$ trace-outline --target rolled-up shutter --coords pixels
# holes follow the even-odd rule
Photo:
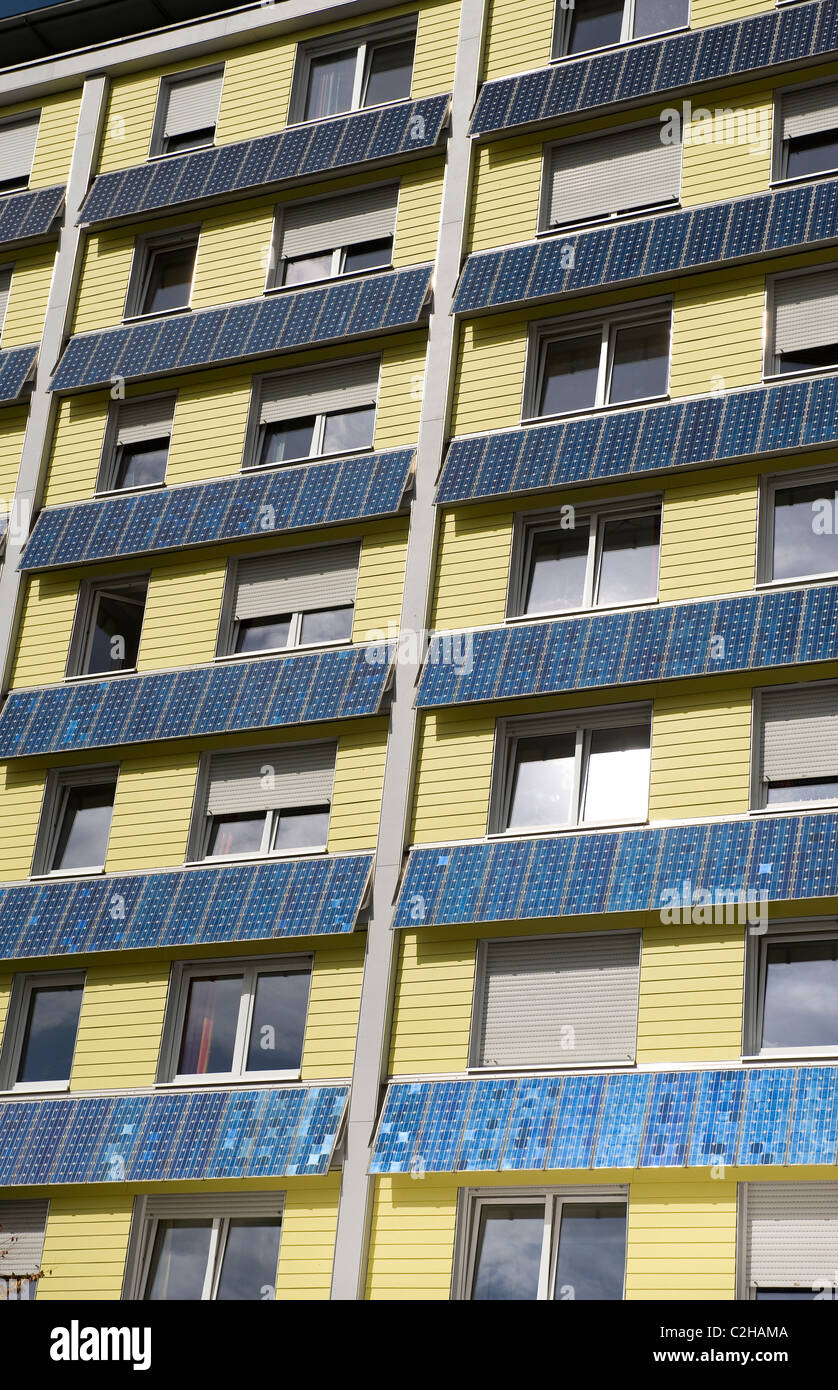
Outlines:
[[[260,404],[260,423],[269,423],[340,410],[345,410],[375,404],[377,400],[380,365],[380,358],[343,363],[337,363],[305,372],[288,374],[266,379],[262,385]]]
[[[360,553],[358,543],[349,543],[338,546],[258,557],[240,562],[238,569],[234,612],[237,620],[313,610],[327,606],[333,607],[353,603],[356,593]]]
[[[319,743],[295,748],[268,747],[259,750],[213,756],[210,763],[207,808],[209,814],[231,814],[241,812],[294,808],[331,803],[336,753],[336,743]]]
[[[838,129],[838,81],[782,95],[782,138],[786,140]]]
[[[775,351],[779,353],[801,351],[809,348],[829,345],[838,342],[838,270],[831,269],[777,280],[774,284]]]
[[[635,1059],[640,948],[638,934],[604,934],[599,938],[586,936],[487,943],[484,986],[473,1064],[486,1066],[559,1065],[629,1062]]]
[[[31,172],[38,135],[40,120],[40,111],[0,127],[0,181],[7,181],[28,179]]]
[[[550,172],[551,182],[550,225],[559,225],[679,199],[681,170],[681,145],[662,143],[660,122],[621,132],[559,145],[552,150]]]
[[[126,445],[169,436],[171,434],[175,402],[173,397],[125,402],[120,406],[117,425],[117,445]]]
[[[765,783],[773,783],[813,779],[838,778],[838,686],[830,685],[822,688],[814,687],[763,693],[761,702],[762,720],[762,776]]]
[[[163,132],[166,137],[175,136],[216,127],[223,80],[223,71],[175,80],[166,85],[166,112]]]
[[[284,1192],[256,1193],[235,1193],[225,1192],[220,1194],[200,1195],[153,1195],[145,1198],[145,1219],[215,1219],[219,1217],[242,1218],[258,1216],[281,1217],[284,1209]]]
[[[766,1288],[812,1287],[834,1282],[838,1268],[838,1182],[784,1183],[749,1184],[747,1188],[746,1207],[746,1258],[749,1285]]]
[[[48,1202],[44,1200],[2,1200],[0,1204],[0,1278],[30,1276],[40,1272],[48,1211]]]
[[[0,335],[2,333],[5,317],[8,305],[12,276],[12,271],[9,269],[5,270],[0,270]]]
[[[314,254],[370,240],[382,239],[394,235],[399,188],[396,184],[289,207],[282,212],[280,255],[282,259]]]

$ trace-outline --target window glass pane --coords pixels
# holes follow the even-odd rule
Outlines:
[[[236,652],[247,652],[284,648],[288,643],[291,615],[279,615],[274,617],[256,618],[239,620],[237,627],[235,648]]]
[[[207,857],[258,852],[261,847],[266,814],[262,812],[251,813],[243,812],[233,814],[213,816],[207,853]]]
[[[652,516],[607,519],[603,523],[597,594],[597,603],[602,606],[641,601],[655,598],[658,590],[658,561],[660,538],[660,513]]]
[[[370,56],[366,88],[363,105],[368,106],[400,100],[410,96],[415,43],[412,37],[395,43],[375,45]]]
[[[372,447],[375,421],[375,406],[371,405],[326,416],[323,449],[324,454],[336,454],[352,450],[363,449]]]
[[[69,870],[104,866],[112,814],[115,786],[113,782],[88,785],[68,789],[51,869],[56,870]]]
[[[274,1220],[238,1218],[230,1221],[216,1297],[219,1301],[268,1300],[274,1299],[281,1224],[279,1218]]]
[[[616,331],[609,400],[613,404],[665,395],[667,387],[670,329],[668,321],[623,327]]]
[[[805,177],[838,169],[838,131],[826,131],[791,139],[788,143],[786,177],[791,178]]]
[[[347,247],[344,254],[344,262],[343,267],[344,273],[357,273],[369,269],[385,267],[391,265],[393,241],[388,237]]]
[[[802,576],[832,573],[838,570],[838,480],[826,477],[822,483],[776,489],[774,505],[773,561],[772,578],[779,580]]]
[[[69,1080],[71,1070],[83,991],[81,983],[76,985],[35,987],[31,990],[24,1038],[16,1081],[32,1083]]]
[[[259,464],[278,464],[307,458],[311,452],[316,420],[314,416],[267,424],[263,430],[259,460]]]
[[[327,841],[329,821],[329,806],[284,810],[279,815],[272,849],[278,852],[288,852],[299,849],[324,847]]]
[[[301,1063],[310,981],[309,971],[259,973],[257,982],[246,1065],[246,1071],[297,1070]]]
[[[769,784],[767,795],[767,805],[782,805],[801,804],[838,799],[838,780],[825,779],[795,782],[782,782]]]
[[[148,1300],[200,1300],[208,1261],[212,1223],[208,1220],[170,1220],[158,1222],[156,1230],[150,1269],[144,1297]]]
[[[107,673],[135,667],[140,641],[148,583],[143,579],[99,594],[95,597],[92,638],[84,673]]]
[[[562,1210],[555,1288],[555,1299],[618,1301],[623,1298],[626,1234],[626,1209],[618,1203],[565,1203]]]
[[[569,13],[569,34],[566,52],[570,54],[581,53],[616,43],[620,41],[625,0],[577,0]]]
[[[680,27],[686,27],[689,22],[690,0],[635,0],[634,38],[640,38]]]
[[[820,1287],[808,1289],[757,1289],[756,1294],[756,1301],[814,1301],[823,1297]]]
[[[343,641],[351,639],[354,611],[353,605],[348,605],[343,607],[311,611],[304,614],[302,618],[301,641],[306,644],[314,644],[335,641]]]
[[[165,480],[169,447],[169,438],[124,445],[120,448],[113,486],[117,489],[136,487],[151,486],[161,483]]]
[[[602,344],[602,335],[598,333],[573,339],[567,339],[549,344],[546,351],[543,382],[538,407],[539,416],[559,414],[591,408],[596,404],[598,379]]]
[[[531,1301],[537,1298],[544,1223],[544,1205],[486,1206],[481,1207],[474,1281],[471,1297],[476,1301],[504,1300]]]
[[[138,311],[143,314],[158,313],[187,306],[189,302],[195,257],[195,246],[191,245],[167,250],[152,251],[148,284],[144,300]]]
[[[301,256],[284,260],[282,285],[289,286],[313,282],[331,278],[332,272],[332,251],[327,251],[318,255]]]
[[[515,751],[512,792],[508,828],[524,828],[565,825],[573,819],[572,799],[576,737],[574,732],[543,738],[523,738],[518,740]]]
[[[589,523],[587,519],[578,519],[573,530],[538,531],[533,535],[530,555],[529,572],[526,582],[524,609],[525,613],[555,612],[579,607],[583,604],[589,544]]]
[[[647,813],[650,763],[650,737],[648,727],[640,726],[631,728],[592,731],[586,776],[583,819],[587,821],[617,821],[645,819]]]
[[[838,364],[838,342],[820,346],[816,346],[795,352],[785,352],[780,355],[780,373],[786,373],[807,371],[815,371]]]
[[[183,152],[211,145],[214,139],[215,126],[211,126],[198,130],[165,137],[165,153]]]
[[[347,111],[351,108],[358,49],[354,47],[344,52],[315,57],[310,60],[308,86],[304,111],[304,120],[319,119],[330,115]]]
[[[230,1073],[232,1066],[243,979],[242,975],[227,975],[216,977],[196,978],[190,980],[178,1068],[179,1075],[196,1075]]]
[[[762,1039],[763,1048],[802,1047],[833,1047],[838,1045],[838,940],[831,941],[769,944],[766,950],[766,979]]]

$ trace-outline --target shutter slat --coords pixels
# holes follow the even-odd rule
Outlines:
[[[0,270],[0,334],[2,334],[5,317],[7,310],[10,292],[12,277],[12,272],[10,268],[6,270]]]
[[[398,194],[397,184],[289,207],[283,211],[280,247],[280,258],[285,259],[305,255],[312,255],[365,241],[385,238],[394,235]]]
[[[762,773],[764,781],[771,783],[810,778],[838,778],[838,685],[821,689],[814,688],[763,693],[761,702],[762,716]]]
[[[812,1286],[827,1281],[834,1281],[838,1267],[838,1182],[764,1183],[749,1185],[747,1191],[747,1227],[746,1246],[749,1283],[764,1287]]]
[[[259,557],[239,562],[234,612],[237,619],[265,617],[277,614],[310,611],[317,608],[344,605],[354,601],[357,585],[360,552],[358,543],[348,543],[340,546]]]
[[[838,270],[829,270],[777,280],[774,285],[775,351],[780,353],[798,351],[813,347],[825,346],[838,341]]]
[[[339,410],[346,410],[376,403],[380,370],[380,358],[373,358],[328,366],[266,379],[261,386],[260,423],[272,423]]]
[[[171,435],[174,410],[174,398],[157,399],[140,400],[123,403],[119,410],[117,430],[117,445],[131,444]]]
[[[258,811],[326,804],[331,802],[337,744],[329,743],[290,748],[264,748],[259,750],[213,756],[210,763],[207,809],[209,814],[229,814],[245,811]]]
[[[587,1064],[593,1062],[626,1062],[635,1058],[640,940],[635,934],[616,937],[609,934],[601,938],[573,937],[488,943],[486,954],[486,972],[481,1014],[478,1065],[514,1066]],[[568,1048],[568,1028],[574,1029],[573,1048]]]
[[[833,82],[796,92],[787,93],[782,98],[782,138],[786,140],[832,130],[838,128],[838,82]]]
[[[40,1272],[48,1210],[48,1200],[13,1200],[0,1202],[0,1277],[33,1275]]]
[[[216,127],[223,80],[221,71],[172,82],[167,87],[167,103],[163,134],[168,137]]]
[[[4,180],[28,178],[31,172],[40,124],[40,111],[19,120],[0,127],[0,176]]]
[[[679,199],[681,172],[681,144],[668,145],[661,142],[661,126],[657,124],[558,146],[552,152],[550,221],[553,226]]]

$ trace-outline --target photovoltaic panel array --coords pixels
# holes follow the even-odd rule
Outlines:
[[[547,919],[623,912],[660,911],[673,901],[673,894],[683,895],[685,880],[697,890],[744,896],[745,905],[736,909],[739,926],[744,926],[749,898],[753,917],[763,892],[774,902],[838,896],[838,814],[828,813],[725,822],[494,841],[440,848],[412,849],[396,907],[395,926],[401,928]]]
[[[156,553],[219,542],[257,538],[268,543],[272,535],[355,520],[392,515],[400,510],[412,471],[416,450],[405,449],[268,471],[258,471],[206,483],[107,498],[43,511],[38,519],[21,562],[20,570],[33,571],[115,558]]]
[[[0,717],[0,754],[1,758],[66,751],[132,745],[146,742],[254,730],[266,731],[291,725],[371,715],[379,711],[389,675],[392,650],[384,643],[380,646],[354,647],[137,675],[10,692]]]
[[[0,252],[8,245],[46,235],[51,230],[63,207],[65,191],[64,185],[12,194],[0,199]]]
[[[473,136],[484,136],[619,103],[634,102],[708,82],[776,68],[802,59],[820,57],[838,51],[838,5],[835,0],[815,0],[811,3],[791,5],[751,17],[647,41],[553,65],[549,67],[486,83],[481,90],[471,127]]]
[[[838,377],[831,376],[792,382],[555,423],[453,440],[441,472],[436,502],[444,505],[643,474],[669,471],[828,444],[838,440]]]
[[[371,1166],[371,1173],[547,1171],[582,1169],[710,1168],[718,1164],[752,1167],[835,1163],[838,1144],[838,1068],[827,1066],[741,1067],[704,1071],[646,1072],[390,1083],[378,1129]]]
[[[838,585],[824,586],[576,617],[454,635],[440,634],[433,637],[420,682],[417,703],[421,709],[732,672],[750,672],[838,659]]]
[[[132,380],[226,363],[416,325],[420,320],[431,286],[433,266],[421,266],[382,273],[158,320],[144,321],[71,339],[59,363],[50,389],[60,391],[106,385],[115,377]]]
[[[0,353],[0,405],[15,402],[19,398],[34,369],[38,355],[38,345],[11,348]]]
[[[462,314],[517,304],[725,264],[776,252],[788,252],[827,243],[838,237],[838,183],[833,179],[725,202],[690,208],[576,234],[567,234],[468,257],[454,300],[454,312]]]
[[[176,209],[195,202],[280,186],[286,182],[344,170],[360,164],[426,152],[438,144],[449,114],[450,96],[441,95],[297,126],[253,140],[202,150],[97,176],[80,213],[79,225],[90,225],[162,210]]]
[[[342,934],[354,930],[371,875],[372,854],[277,860],[251,864],[222,865],[138,874],[0,886],[0,960],[15,960],[103,952]]]
[[[348,1087],[339,1085],[307,1086],[296,1085],[266,1089],[159,1093],[7,1102],[0,1104],[0,1187],[148,1181],[320,1175],[328,1172],[346,1105]]]

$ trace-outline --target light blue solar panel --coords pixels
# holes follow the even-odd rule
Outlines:
[[[802,1068],[798,1071],[785,1160],[787,1164],[835,1164],[837,1156],[838,1110],[838,1070],[825,1066]]]
[[[559,1099],[559,1106],[549,1145],[546,1161],[547,1168],[586,1168],[591,1165],[606,1077],[569,1075],[564,1078]]]
[[[617,1073],[607,1078],[600,1114],[592,1167],[597,1168],[629,1168],[637,1165],[645,1125],[652,1079],[651,1073]]]
[[[471,1103],[456,1161],[456,1169],[464,1171],[496,1171],[500,1168],[506,1144],[508,1129],[517,1091],[517,1083],[511,1079],[478,1080],[473,1084]]]
[[[370,1171],[374,1173],[403,1172],[410,1170],[416,1149],[416,1140],[421,1128],[426,1108],[434,1090],[432,1083],[403,1083],[389,1089],[385,1108],[378,1126],[375,1154],[372,1159]]]
[[[792,1069],[775,1067],[751,1071],[748,1076],[739,1139],[737,1162],[740,1166],[777,1165],[784,1162],[787,1145],[792,1101],[795,1086],[796,1072]]]
[[[29,190],[0,197],[0,252],[4,252],[10,245],[45,236],[51,231],[63,208],[65,191],[64,186],[54,186],[49,188]]]
[[[699,1083],[699,1074],[657,1073],[653,1077],[646,1119],[642,1150],[639,1160],[642,1167],[677,1167],[686,1165],[691,1125]]]
[[[520,1079],[517,1084],[514,1106],[509,1117],[502,1159],[500,1165],[501,1170],[540,1170],[546,1166],[549,1144],[558,1108],[559,1097],[563,1081],[560,1077]]]

